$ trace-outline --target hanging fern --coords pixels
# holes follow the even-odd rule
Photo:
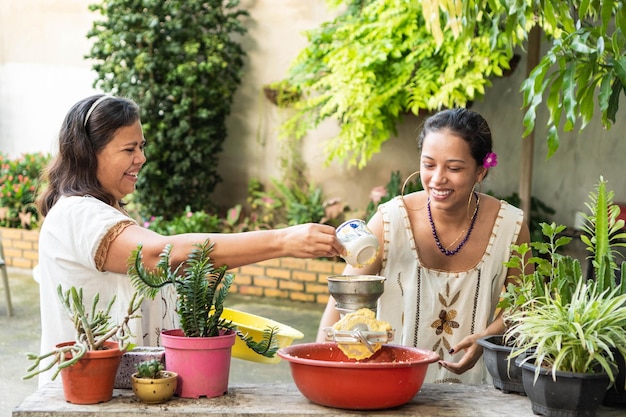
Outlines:
[[[234,275],[225,271],[229,268],[225,265],[216,269],[209,255],[214,246],[208,238],[204,243],[196,245],[187,258],[186,262],[172,269],[171,260],[172,245],[166,245],[153,272],[147,271],[142,262],[142,247],[140,243],[130,257],[128,273],[133,284],[139,292],[154,299],[160,290],[167,285],[174,285],[178,296],[177,307],[182,329],[186,337],[211,337],[218,336],[223,330],[236,330],[236,326],[232,322],[221,317],[224,309],[224,303],[234,279]],[[263,338],[261,342],[255,342],[249,337],[237,330],[237,335],[255,352],[267,357],[273,357],[278,349],[278,344],[276,340],[277,328],[268,328],[263,333]]]

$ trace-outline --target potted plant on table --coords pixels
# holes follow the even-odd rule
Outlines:
[[[161,331],[161,343],[165,349],[166,369],[176,372],[179,377],[175,395],[186,398],[197,398],[204,395],[209,398],[223,395],[227,392],[232,348],[235,342],[235,336],[241,338],[249,348],[264,356],[273,357],[278,349],[276,338],[277,327],[268,327],[263,333],[263,339],[259,342],[237,330],[236,325],[222,317],[224,302],[235,276],[227,272],[227,266],[216,268],[209,255],[214,245],[207,239],[204,243],[196,245],[185,262],[173,268],[170,261],[171,245],[167,245],[161,254],[160,259],[153,271],[147,271],[142,262],[142,245],[138,246],[129,259],[129,275],[134,285],[141,293],[153,298],[164,286],[173,285],[178,295],[177,310],[181,328]]]
[[[522,272],[518,275],[509,277],[510,281],[503,292],[498,307],[504,310],[503,315],[505,326],[510,327],[513,323],[511,316],[516,313],[530,309],[548,293],[559,293],[565,300],[569,300],[578,282],[582,271],[579,260],[562,255],[558,252],[573,239],[569,237],[559,235],[565,230],[565,226],[561,225],[542,223],[541,227],[544,240],[532,243],[512,246],[513,256],[504,265],[510,269],[521,271],[532,271],[532,273],[526,273]],[[513,339],[506,341],[503,334],[481,338],[477,341],[483,348],[484,361],[488,371],[492,377],[494,386],[506,393],[516,393],[525,395],[522,379],[522,371],[510,358]],[[539,255],[533,257],[533,249]]]
[[[174,372],[165,370],[163,363],[159,359],[154,359],[141,362],[137,364],[137,372],[132,375],[132,386],[134,394],[143,402],[150,404],[156,404],[165,402],[171,398],[174,394],[177,386],[177,381],[178,375]]]
[[[52,376],[53,381],[61,373],[65,399],[69,402],[79,404],[93,404],[109,401],[112,397],[115,378],[122,355],[129,345],[130,330],[128,324],[131,319],[141,317],[137,313],[143,300],[137,293],[133,294],[126,314],[119,323],[114,323],[110,314],[111,309],[115,301],[115,296],[111,299],[105,310],[98,310],[99,294],[94,295],[90,312],[84,305],[82,289],[72,287],[65,292],[59,284],[57,288],[59,298],[75,327],[75,340],[61,343],[48,353],[40,354],[28,353],[27,357],[34,362],[23,379],[29,379],[56,366],[56,370]],[[42,363],[51,358],[47,364]]]
[[[509,359],[517,358],[522,370],[523,386],[531,401],[535,413],[550,416],[592,416],[605,397],[609,383],[614,383],[619,372],[617,365],[626,355],[626,264],[622,262],[620,278],[616,276],[615,247],[622,245],[624,221],[618,219],[619,207],[612,203],[613,193],[606,190],[606,183],[601,177],[595,194],[591,192],[588,206],[591,213],[586,215],[585,234],[581,237],[591,255],[590,260],[593,270],[593,277],[584,277],[580,263],[568,256],[551,253],[549,259],[537,260],[533,277],[534,294],[523,302],[519,299],[521,307],[507,317],[508,326],[504,340],[514,346]],[[523,286],[506,290],[520,295],[524,290]],[[565,394],[564,388],[575,390]],[[549,226],[553,232],[559,229]],[[525,276],[521,284],[527,283]],[[615,388],[623,391],[624,386]],[[591,386],[597,382],[597,389]]]
[[[617,295],[617,289],[601,291],[596,281],[580,281],[569,303],[563,303],[559,295],[546,295],[540,304],[530,311],[515,313],[512,318],[517,323],[509,329],[508,334],[516,338],[511,357],[523,355],[518,363],[522,368],[522,377],[525,390],[532,404],[533,413],[548,416],[593,416],[605,397],[609,383],[615,381],[615,359],[617,355],[626,355],[626,294]]]

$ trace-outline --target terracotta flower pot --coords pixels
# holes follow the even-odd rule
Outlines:
[[[137,373],[132,375],[132,386],[134,394],[144,403],[153,404],[163,403],[170,399],[174,394],[177,386],[177,380],[178,376],[175,372],[167,371],[162,371],[162,377],[158,378],[139,378]]]
[[[181,329],[162,331],[161,336],[161,343],[165,350],[165,364],[166,370],[176,372],[179,376],[175,395],[185,398],[198,398],[204,396],[208,398],[220,396],[227,393],[231,359],[231,352],[235,341],[236,333],[231,331],[215,337],[186,337]]]
[[[117,342],[105,342],[106,350],[87,351],[83,357],[75,364],[61,370],[63,390],[66,401],[77,404],[95,404],[111,400],[113,392],[114,382],[123,352],[120,350]],[[76,342],[67,342],[57,345],[57,347],[66,346],[74,344]]]

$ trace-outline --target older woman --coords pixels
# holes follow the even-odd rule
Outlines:
[[[279,229],[230,234],[195,233],[163,236],[141,226],[125,212],[123,199],[135,190],[137,179],[146,160],[144,149],[146,144],[139,116],[139,108],[132,100],[107,95],[96,95],[77,102],[68,112],[60,130],[58,153],[46,171],[48,186],[37,199],[44,218],[40,233],[39,252],[40,301],[42,326],[41,351],[46,353],[56,344],[73,338],[73,327],[57,298],[56,289],[60,283],[64,289],[75,286],[83,289],[85,300],[90,300],[96,292],[100,294],[100,305],[105,305],[115,295],[117,299],[113,317],[122,316],[134,289],[127,274],[127,259],[139,243],[143,244],[143,259],[147,266],[154,266],[166,244],[172,244],[171,261],[176,266],[185,260],[195,244],[202,243],[209,237],[214,244],[212,258],[216,266],[226,265],[230,268],[284,256],[307,258],[335,256],[345,251],[336,239],[334,227],[318,224],[305,224]],[[141,321],[133,320],[136,345],[155,345],[161,329],[174,327],[175,300],[172,294],[163,294],[160,299],[144,302]],[[48,381],[51,374],[40,374],[40,385]]]

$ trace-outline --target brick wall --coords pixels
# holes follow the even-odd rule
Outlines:
[[[32,269],[38,262],[38,231],[9,228],[0,228],[0,236],[3,246],[6,265],[14,267],[28,269]]]
[[[261,296],[313,303],[326,303],[328,299],[327,276],[342,274],[345,264],[341,262],[292,258],[279,258],[231,270],[236,276],[231,290],[242,295],[248,295]]]
[[[289,258],[280,258],[238,268],[231,270],[236,276],[230,292],[245,295],[260,296],[312,303],[325,304],[328,299],[327,276],[342,274],[345,263],[324,260]],[[7,265],[18,268],[31,269],[38,263],[38,231],[7,228],[0,228],[0,232]]]

